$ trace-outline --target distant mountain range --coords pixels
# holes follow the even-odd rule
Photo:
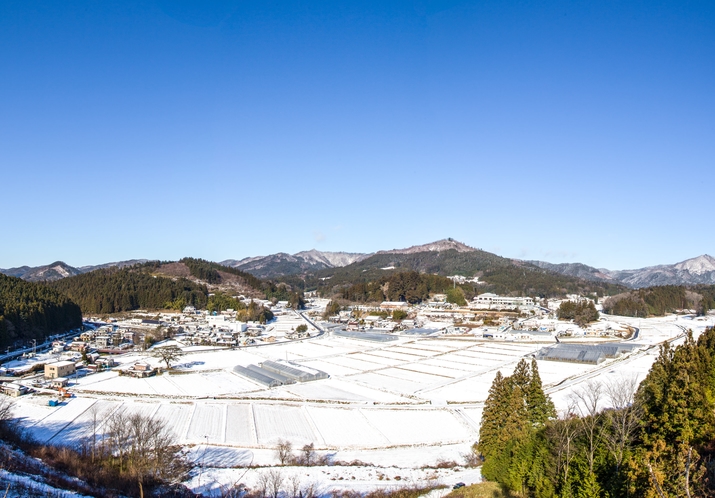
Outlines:
[[[285,253],[279,253],[267,256],[245,258],[241,260],[227,260],[220,262],[220,264],[250,273],[260,278],[271,278],[317,271],[328,268],[342,267],[362,260],[370,255],[364,254],[340,252],[324,252],[313,250],[300,252],[293,255]]]
[[[363,261],[374,255],[387,254],[411,254],[423,252],[439,252],[454,249],[460,252],[476,251],[475,249],[451,239],[445,239],[431,243],[411,247],[404,249],[397,249],[382,251],[373,254],[337,252],[322,252],[315,249],[294,254],[280,253],[267,256],[251,257],[240,260],[228,260],[220,262],[220,264],[248,272],[260,278],[275,278],[284,276],[311,273],[332,268],[340,268]]]
[[[398,269],[408,269],[445,275],[458,274],[475,274],[499,267],[509,267],[513,265],[541,269],[551,273],[606,284],[616,284],[637,288],[659,285],[672,285],[715,284],[715,258],[706,254],[671,265],[662,265],[630,270],[612,270],[596,268],[579,263],[552,264],[547,262],[511,260],[474,248],[452,239],[445,239],[434,242],[402,249],[385,250],[370,254],[341,252],[305,251],[294,254],[281,253],[237,260],[231,259],[220,262],[221,265],[248,272],[259,278],[273,279],[292,276],[313,276],[322,280],[335,278],[339,280],[363,273],[365,278],[376,276],[387,270]],[[21,278],[30,281],[52,281],[112,266],[123,267],[146,262],[145,258],[74,268],[60,261],[44,266],[0,269],[0,273]]]
[[[527,261],[529,263],[550,271],[593,281],[619,283],[632,288],[639,288],[663,285],[680,285],[715,284],[715,258],[706,254],[679,263],[668,265],[661,265],[629,270],[617,270],[599,269],[578,263],[553,264],[541,261]]]
[[[27,281],[37,282],[44,281],[54,281],[88,272],[102,268],[131,266],[135,264],[148,262],[148,260],[142,259],[108,263],[100,265],[88,266],[84,266],[79,268],[73,267],[61,261],[57,261],[48,265],[36,267],[23,266],[18,268],[0,269],[0,273],[11,276],[17,277]]]

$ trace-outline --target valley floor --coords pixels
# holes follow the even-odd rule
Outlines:
[[[74,380],[71,389],[77,396],[56,407],[47,406],[48,396],[32,395],[19,398],[16,413],[35,437],[42,442],[74,444],[101,428],[101,423],[113,410],[137,411],[166,419],[180,442],[188,448],[196,466],[188,485],[198,491],[216,490],[238,481],[254,487],[265,469],[244,469],[248,466],[272,466],[277,464],[275,448],[279,440],[290,441],[296,450],[309,443],[334,462],[359,460],[372,466],[284,468],[285,479],[298,472],[304,485],[315,483],[324,493],[337,488],[364,491],[378,487],[392,487],[427,481],[450,486],[456,482],[479,482],[479,470],[432,468],[445,461],[465,462],[463,457],[478,438],[481,411],[496,371],[509,375],[520,358],[532,355],[545,345],[529,342],[501,342],[463,337],[418,338],[401,336],[396,342],[378,343],[325,335],[312,340],[236,350],[210,350],[190,347],[174,373],[141,379],[120,376],[113,370]],[[644,319],[606,317],[639,328],[639,335],[633,342],[643,346],[629,354],[597,365],[541,361],[537,362],[544,386],[560,411],[567,408],[570,394],[590,380],[609,382],[635,375],[641,381],[658,354],[658,344],[668,340],[678,344],[688,328],[697,335],[714,321],[671,317]],[[267,389],[233,373],[233,366],[255,364],[270,359],[291,361],[329,373],[330,379]],[[137,352],[115,358],[124,366],[148,358]]]

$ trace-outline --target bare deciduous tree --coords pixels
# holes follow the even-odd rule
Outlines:
[[[98,450],[99,425],[100,426],[103,418],[100,412],[99,405],[96,403],[88,410],[91,418],[90,422],[91,432],[89,443],[89,452],[91,455],[92,462],[96,461],[98,457],[97,448]]]
[[[302,496],[301,483],[300,475],[295,472],[288,480],[288,490],[290,498],[298,498]]]
[[[0,399],[0,423],[5,423],[12,419],[15,404],[15,400],[11,398],[3,395]]]
[[[6,396],[0,396],[0,435],[4,436],[15,432],[13,425],[13,416],[15,405],[15,400]]]
[[[220,498],[239,498],[243,497],[247,495],[247,490],[246,486],[242,483],[234,483],[230,485],[219,485],[220,489]]]
[[[593,474],[594,463],[597,447],[600,443],[604,426],[600,422],[600,418],[599,407],[602,403],[603,391],[603,387],[601,383],[591,380],[586,383],[583,387],[574,391],[571,395],[571,400],[573,407],[580,417],[581,428],[586,438],[587,444],[587,459],[589,467],[589,471]]]
[[[301,488],[302,498],[317,498],[323,494],[321,490],[316,482],[311,482]]]
[[[109,460],[113,465],[119,468],[120,473],[128,473],[138,482],[140,497],[144,495],[144,483],[149,479],[156,480],[175,481],[184,475],[186,468],[183,456],[179,453],[174,437],[165,421],[138,413],[130,414],[120,409],[111,414],[106,420],[105,432],[98,455]]]
[[[301,463],[306,466],[310,466],[314,465],[316,456],[313,443],[303,445],[301,452],[302,452]]]
[[[470,451],[461,454],[461,455],[465,462],[465,467],[476,467],[481,465],[482,461],[478,451],[477,442],[470,447]]]
[[[267,495],[269,487],[270,479],[267,471],[264,471],[258,474],[256,485],[256,491],[260,497],[265,498]]]
[[[292,460],[292,444],[288,441],[280,439],[277,446],[276,450],[276,454],[281,466],[288,464]]]
[[[283,474],[281,470],[277,468],[272,468],[268,473],[268,491],[271,498],[278,498],[283,484],[284,480]]]
[[[574,414],[575,407],[571,406],[559,419],[548,426],[548,430],[552,440],[555,442],[557,473],[566,484],[570,481],[571,464],[576,453],[575,442],[581,428]]]
[[[611,408],[605,412],[608,424],[608,430],[604,435],[605,442],[616,463],[616,472],[620,471],[625,455],[635,436],[642,414],[641,408],[636,401],[634,396],[638,386],[637,378],[634,376],[612,381],[605,386],[606,396]]]

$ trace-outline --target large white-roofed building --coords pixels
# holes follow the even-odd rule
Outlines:
[[[520,309],[531,309],[534,305],[534,300],[530,297],[515,297],[501,296],[491,293],[484,293],[477,296],[469,303],[469,307],[473,309],[495,310]]]

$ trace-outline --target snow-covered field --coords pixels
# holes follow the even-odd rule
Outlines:
[[[342,480],[334,481],[331,468],[311,467],[303,480],[315,479],[331,489],[347,486],[357,490],[433,479],[449,485],[454,480],[478,479],[478,471],[419,468],[443,460],[460,461],[477,437],[482,408],[496,371],[509,375],[518,361],[537,352],[544,344],[488,341],[472,338],[439,338],[402,337],[390,343],[376,343],[327,335],[309,340],[234,350],[190,350],[180,359],[182,373],[139,379],[118,376],[116,372],[103,372],[75,380],[69,389],[77,396],[55,408],[46,407],[47,396],[33,395],[18,399],[18,413],[38,440],[72,444],[89,434],[95,420],[103,421],[114,410],[138,411],[166,419],[180,442],[189,447],[203,444],[205,455],[218,455],[215,462],[202,462],[202,476],[194,475],[191,485],[197,489],[217,489],[218,483],[229,483],[245,474],[243,483],[258,479],[258,470],[220,468],[246,464],[246,459],[263,466],[276,464],[275,447],[279,439],[290,441],[296,449],[311,442],[320,453],[342,461],[360,460],[381,467],[382,479],[369,467],[341,467]],[[658,355],[658,343],[679,338],[689,327],[697,334],[714,321],[677,318],[634,319],[613,317],[608,319],[640,328],[640,334],[633,342],[644,346],[625,356],[596,365],[538,361],[545,388],[561,411],[567,407],[570,393],[592,379],[607,381],[632,376],[642,379]],[[233,366],[287,359],[329,373],[329,379],[268,389],[233,373]],[[133,353],[116,358],[123,366],[145,358],[141,354]]]

